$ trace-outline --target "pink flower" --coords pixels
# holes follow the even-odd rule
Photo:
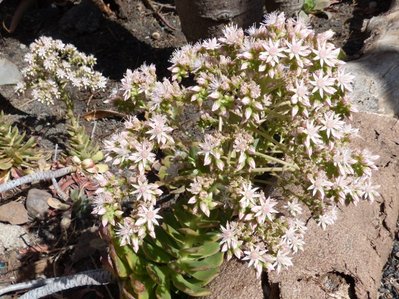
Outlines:
[[[287,47],[289,48],[285,50],[289,57],[291,59],[295,58],[297,63],[299,67],[303,68],[304,66],[303,59],[301,58],[307,56],[312,52],[309,50],[309,46],[305,45],[303,45],[303,40],[299,40],[297,41],[294,37],[291,42],[287,42]]]
[[[317,90],[323,99],[324,93],[328,94],[332,94],[336,91],[334,87],[335,82],[334,78],[332,78],[328,75],[323,76],[323,72],[318,72],[318,74],[313,74],[313,77],[314,81],[309,80],[311,81],[310,82],[314,87],[312,91],[312,93],[317,92]]]
[[[284,55],[285,47],[280,47],[280,40],[274,41],[270,39],[268,41],[263,44],[263,49],[264,47],[265,51],[260,52],[259,59],[268,63],[272,66],[274,66],[279,63],[279,59],[286,57],[285,53]]]
[[[299,203],[297,198],[294,198],[293,200],[289,202],[285,205],[284,204],[284,208],[286,208],[291,215],[295,217],[301,214],[302,214],[302,208],[300,204]]]
[[[314,58],[314,60],[318,60],[323,68],[324,63],[325,64],[331,67],[335,66],[338,60],[337,58],[339,54],[340,50],[339,48],[335,48],[331,43],[323,42],[318,42],[317,45],[317,49],[313,49],[313,53],[317,55]]]
[[[325,191],[329,190],[333,185],[334,184],[327,180],[327,176],[323,173],[319,173],[314,176],[315,175],[308,175],[308,179],[311,183],[311,185],[306,189],[312,191],[312,195],[315,196],[318,192],[320,195],[321,199],[324,199],[325,195]]]
[[[215,50],[220,48],[221,46],[217,39],[215,38],[211,38],[203,41],[202,44],[201,44],[204,49],[209,50]]]
[[[221,143],[219,139],[210,134],[206,134],[204,137],[204,142],[199,144],[199,147],[202,149],[197,153],[205,156],[204,159],[204,165],[208,165],[211,164],[211,157],[212,155],[215,159],[219,160],[221,156],[218,150],[217,150]]]
[[[344,147],[344,148],[337,148],[333,156],[333,164],[338,168],[339,172],[342,176],[346,176],[348,174],[353,174],[354,172],[352,165],[357,161],[353,158],[353,154],[351,149],[349,148]]]
[[[288,256],[288,252],[285,250],[279,250],[277,253],[275,261],[273,265],[276,269],[278,274],[281,270],[281,269],[285,269],[293,265],[292,260],[292,258]]]
[[[244,31],[236,25],[228,25],[223,29],[223,33],[222,37],[219,38],[219,41],[228,45],[241,45],[244,39]]]
[[[152,128],[145,133],[150,135],[150,140],[156,139],[158,143],[158,144],[162,145],[166,144],[169,140],[170,143],[174,143],[174,141],[172,137],[167,133],[169,133],[173,131],[173,129],[167,125],[166,115],[161,115],[157,114],[152,116],[150,120],[147,123],[147,125]]]
[[[163,193],[161,189],[159,189],[158,184],[148,183],[147,179],[143,179],[138,181],[138,184],[132,184],[132,186],[136,189],[130,193],[137,196],[137,200],[140,200],[142,197],[144,201],[151,202],[155,202],[156,200],[156,196],[160,196]]]
[[[324,112],[323,117],[320,121],[322,124],[322,126],[320,130],[325,131],[328,138],[331,136],[336,137],[334,138],[341,139],[343,136],[342,130],[343,128],[344,122],[340,120],[340,117],[332,111],[329,111],[325,113]]]
[[[117,227],[115,230],[116,235],[120,238],[120,245],[123,246],[128,245],[126,244],[131,244],[131,238],[134,232],[133,231],[133,226],[134,224],[132,219],[127,217],[123,219],[123,223],[119,223],[118,222]]]
[[[291,102],[292,104],[296,104],[299,102],[304,105],[309,107],[310,106],[309,97],[309,92],[308,88],[304,83],[302,78],[299,82],[299,80],[295,80],[295,87],[293,87],[289,90],[295,93],[293,94],[291,98]]]
[[[337,209],[334,205],[329,211],[324,212],[324,214],[319,217],[317,223],[318,221],[318,225],[320,226],[325,230],[328,225],[330,225],[334,224],[337,219]]]
[[[346,73],[342,70],[338,70],[337,74],[337,78],[336,78],[338,85],[342,92],[343,91],[347,91],[351,92],[353,89],[352,83],[353,83],[354,76],[348,73]]]
[[[273,221],[273,214],[275,214],[279,212],[273,208],[277,205],[277,202],[273,199],[269,197],[265,199],[264,195],[259,197],[259,204],[252,207],[251,211],[255,213],[255,217],[256,217],[259,224],[263,224],[267,218],[271,221]]]
[[[314,120],[307,120],[305,124],[305,128],[302,128],[302,133],[304,133],[306,137],[304,143],[308,151],[309,156],[311,156],[312,152],[312,145],[318,145],[322,144],[321,135],[320,137],[319,132],[321,128],[321,126],[317,125],[314,124]]]
[[[141,206],[140,209],[141,211],[137,214],[139,217],[135,224],[137,226],[147,225],[146,226],[150,235],[154,238],[155,238],[154,225],[159,225],[157,218],[158,219],[162,219],[162,217],[161,216],[157,214],[160,209],[161,208],[154,209],[153,205],[148,208],[144,206]]]
[[[363,182],[361,190],[363,198],[370,201],[370,202],[374,202],[376,197],[379,197],[380,195],[378,191],[376,190],[380,188],[380,185],[373,185],[370,179],[367,179],[363,181]]]
[[[103,188],[99,188],[96,192],[96,196],[94,197],[93,202],[94,207],[92,213],[92,214],[97,215],[104,215],[107,211],[106,207],[110,205],[114,202],[113,195],[108,191],[107,191]]]
[[[147,165],[154,163],[156,157],[154,153],[152,153],[153,148],[153,144],[150,142],[146,140],[144,140],[144,141],[140,143],[134,144],[134,147],[136,151],[132,153],[129,157],[129,159],[135,162],[138,166],[140,173],[144,173],[145,169],[149,166]]]
[[[241,259],[244,260],[248,260],[248,267],[254,266],[253,267],[255,268],[256,272],[257,278],[260,278],[262,272],[263,266],[266,262],[266,260],[264,256],[266,254],[267,250],[262,250],[258,247],[260,246],[255,246],[246,251],[244,251],[244,255],[246,255]]]
[[[239,193],[242,196],[240,200],[240,206],[243,208],[245,208],[249,206],[254,204],[256,199],[261,195],[257,192],[259,188],[258,187],[252,188],[252,184],[249,182],[250,183],[245,183],[243,184]]]
[[[221,248],[221,252],[233,252],[233,254],[238,258],[242,257],[241,256],[242,252],[239,248],[242,242],[238,241],[238,236],[237,223],[233,222],[229,223],[230,222],[227,222],[225,227],[221,226],[220,228],[221,232],[220,236],[221,238],[220,245],[222,246]]]

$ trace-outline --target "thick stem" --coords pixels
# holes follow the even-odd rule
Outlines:
[[[0,185],[0,193],[8,191],[21,185],[31,183],[37,181],[52,180],[50,179],[61,177],[73,172],[77,170],[77,166],[69,166],[57,170],[49,171],[38,172],[19,178],[15,180],[9,181]]]
[[[83,286],[96,285],[104,285],[110,283],[112,280],[112,275],[108,271],[100,270],[92,270],[72,275],[56,278],[52,278],[49,280],[44,280],[43,286],[39,287],[28,292],[19,298],[21,299],[37,299],[45,297],[60,291]]]

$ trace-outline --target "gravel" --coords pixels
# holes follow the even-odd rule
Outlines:
[[[397,232],[392,251],[390,256],[384,268],[383,276],[381,281],[381,285],[379,289],[379,299],[399,299],[399,232]],[[399,220],[397,223],[397,231],[399,228]]]

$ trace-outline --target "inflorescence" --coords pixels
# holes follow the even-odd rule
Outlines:
[[[121,99],[135,108],[137,113],[125,122],[125,128],[104,142],[107,160],[114,165],[115,172],[97,176],[101,186],[97,193],[94,213],[101,215],[103,225],[110,225],[120,239],[121,245],[132,246],[137,253],[146,235],[155,238],[154,227],[162,221],[162,206],[157,202],[161,198],[172,195],[175,200],[184,200],[194,213],[207,217],[217,210],[220,214],[220,246],[229,258],[233,256],[246,261],[256,269],[259,276],[263,268],[278,271],[292,265],[291,256],[303,248],[306,228],[300,216],[305,209],[309,210],[323,230],[337,219],[337,205],[364,200],[373,201],[378,195],[378,186],[372,184],[372,171],[376,169],[375,161],[378,157],[365,150],[352,149],[349,142],[358,131],[346,122],[353,110],[346,95],[351,89],[352,76],[341,69],[340,51],[329,41],[334,34],[330,31],[317,34],[300,20],[286,19],[284,14],[271,13],[267,16],[259,28],[252,27],[245,32],[232,24],[224,29],[223,36],[184,46],[173,54],[171,61],[172,78],[157,81],[155,65],[144,65],[135,71],[127,70],[121,85]],[[127,216],[121,204],[127,200],[131,205]]]

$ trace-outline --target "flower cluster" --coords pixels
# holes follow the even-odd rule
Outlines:
[[[30,52],[24,56],[28,66],[22,70],[25,81],[17,84],[17,91],[21,93],[30,88],[33,99],[46,104],[53,104],[55,100],[61,98],[66,89],[73,87],[79,90],[103,90],[106,85],[106,80],[101,73],[93,70],[96,60],[93,55],[86,55],[78,51],[75,46],[68,44],[64,44],[62,41],[42,36],[30,45]]]
[[[101,177],[104,184],[99,194],[94,212],[103,216],[103,224],[111,224],[123,245],[130,244],[137,252],[146,235],[154,236],[154,225],[158,224],[160,209],[159,199],[169,197],[182,202],[193,214],[211,218],[219,214],[221,251],[246,261],[260,273],[264,268],[278,271],[292,265],[291,256],[303,248],[306,228],[299,215],[308,209],[322,228],[334,223],[337,217],[337,205],[364,200],[373,201],[378,195],[378,186],[372,184],[372,171],[376,169],[375,162],[378,157],[365,150],[351,149],[349,141],[358,132],[346,122],[352,111],[346,93],[351,90],[352,76],[343,72],[341,68],[340,51],[329,41],[334,34],[330,31],[317,34],[300,20],[286,19],[284,14],[268,14],[259,28],[253,27],[246,32],[232,25],[225,28],[223,36],[183,47],[175,52],[171,59],[172,78],[157,81],[154,66],[145,65],[134,71],[128,70],[122,82],[121,99],[136,108],[137,115],[126,121],[124,130],[105,142],[108,161],[118,167],[112,178]],[[122,218],[122,202],[131,202],[128,216]]]

